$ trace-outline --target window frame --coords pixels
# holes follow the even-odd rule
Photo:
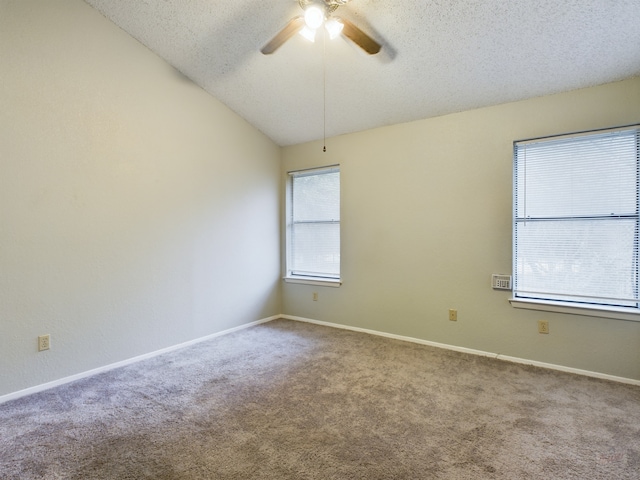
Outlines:
[[[283,280],[288,283],[302,284],[335,287],[339,287],[342,283],[342,266],[340,261],[339,268],[340,271],[338,275],[334,276],[327,274],[311,275],[313,274],[306,275],[293,272],[291,255],[293,251],[292,244],[292,231],[294,223],[293,212],[294,214],[294,189],[293,185],[295,176],[306,176],[327,174],[336,172],[341,173],[339,164],[287,171],[285,211],[285,274]],[[341,219],[329,221],[322,220],[318,220],[317,223],[330,223],[337,224],[340,229]],[[341,184],[338,193],[340,203],[341,197]],[[315,221],[306,221],[300,223],[316,223]]]
[[[619,127],[585,131],[513,141],[513,192],[512,196],[513,206],[512,223],[513,267],[514,288],[510,300],[512,307],[519,308],[574,314],[634,321],[640,321],[640,298],[636,298],[636,306],[622,306],[595,304],[572,300],[568,297],[562,300],[545,298],[535,298],[525,295],[518,295],[517,288],[517,277],[518,273],[516,228],[519,221],[524,221],[518,216],[517,205],[518,185],[517,170],[517,149],[519,145],[535,142],[557,141],[564,137],[568,139],[578,137],[584,138],[589,135],[594,135],[619,132],[627,130],[635,130],[636,148],[635,164],[636,170],[636,211],[634,217],[636,224],[636,234],[631,258],[635,257],[636,283],[640,281],[638,273],[638,255],[640,248],[638,241],[638,230],[640,226],[640,124],[632,124]],[[557,291],[554,296],[559,297]]]

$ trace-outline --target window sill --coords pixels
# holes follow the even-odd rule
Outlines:
[[[333,287],[340,287],[342,283],[340,279],[320,279],[316,277],[308,277],[298,276],[294,277],[288,276],[283,279],[286,283],[302,284],[322,286]]]
[[[611,307],[585,306],[580,305],[570,306],[557,302],[528,299],[512,298],[508,302],[515,308],[535,310],[589,316],[622,320],[633,321],[640,321],[640,311],[633,310],[620,307]]]

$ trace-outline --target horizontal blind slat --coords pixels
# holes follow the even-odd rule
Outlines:
[[[514,144],[514,296],[519,297],[633,307],[638,307],[638,164],[640,160],[639,128],[623,128],[622,130],[544,139]]]
[[[291,216],[288,231],[289,236],[288,269],[291,275],[312,276],[328,278],[339,278],[340,272],[340,171],[335,167],[305,171],[298,174],[293,174],[291,180]]]

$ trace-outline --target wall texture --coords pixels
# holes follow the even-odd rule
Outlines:
[[[279,147],[80,0],[0,0],[0,299],[0,396],[140,355],[280,313],[279,260]],[[37,353],[37,335],[51,334],[52,350]]]
[[[286,181],[286,170],[341,163],[342,197],[342,261],[343,285],[339,288],[286,284],[283,288],[283,310],[285,314],[380,331],[563,366],[640,380],[640,322],[514,309],[508,302],[509,293],[490,289],[491,273],[511,273],[512,156],[514,140],[640,122],[640,78],[613,84],[383,128],[329,139],[326,154],[318,142],[283,148],[282,180]],[[537,334],[537,319],[550,321],[550,335]],[[448,321],[448,308],[458,308],[458,322]],[[314,291],[319,293],[318,301],[311,300]]]
[[[640,79],[328,139],[326,154],[318,143],[287,147],[282,151],[268,139],[80,0],[0,0],[0,283],[0,396],[49,382],[280,313],[355,326],[640,380],[640,322],[512,309],[506,293],[490,289],[490,274],[511,271],[511,168],[513,139],[640,122]],[[337,289],[290,284],[280,287],[280,229],[282,186],[286,170],[337,163],[342,165],[343,286]],[[52,335],[52,349],[38,354],[35,339],[44,332]],[[549,319],[551,335],[538,335],[536,320]],[[458,322],[448,322],[447,309],[458,308]]]

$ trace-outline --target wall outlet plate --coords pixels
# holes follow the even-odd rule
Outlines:
[[[545,320],[539,320],[538,323],[538,329],[539,333],[544,334],[549,334],[549,322]]]
[[[38,351],[42,351],[50,349],[50,336],[51,335],[47,334],[46,335],[42,335],[38,337]]]

